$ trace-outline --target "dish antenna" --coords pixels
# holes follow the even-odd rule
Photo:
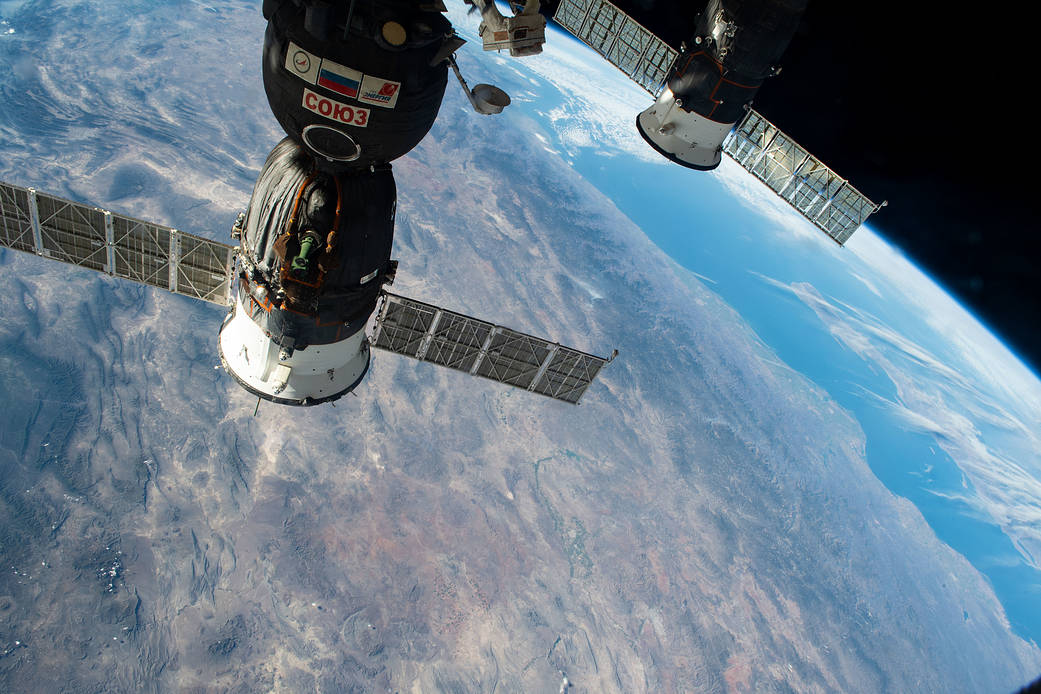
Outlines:
[[[449,58],[450,64],[463,90],[475,111],[483,115],[492,115],[501,113],[503,109],[511,103],[510,97],[501,89],[493,85],[480,83],[470,90],[460,71],[454,56]]]

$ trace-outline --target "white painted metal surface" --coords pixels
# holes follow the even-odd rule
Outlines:
[[[479,31],[485,51],[497,51],[508,50],[511,56],[516,57],[535,55],[541,53],[545,38],[545,19],[539,12],[539,0],[528,0],[516,15],[504,16],[496,6],[494,0],[474,0],[475,6],[481,11],[482,19]]]
[[[224,323],[218,337],[218,346],[222,363],[241,385],[254,394],[285,404],[309,404],[335,399],[353,389],[365,375],[369,362],[369,345],[365,331],[361,330],[341,342],[321,345],[311,345],[303,349],[294,350],[288,355],[248,316],[240,301],[236,301],[231,313]]]
[[[670,89],[666,88],[653,105],[638,116],[640,131],[660,152],[692,167],[707,170],[717,167],[721,159],[722,144],[733,124],[718,123],[696,113],[681,109]]]

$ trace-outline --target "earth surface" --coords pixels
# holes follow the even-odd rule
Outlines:
[[[1041,382],[984,327],[868,227],[841,249],[728,160],[710,175],[673,167],[646,148],[632,124],[649,97],[579,44],[554,31],[542,56],[520,60],[480,52],[475,23],[459,6],[450,15],[468,42],[459,59],[469,81],[500,84],[514,100],[500,117],[476,116],[453,83],[431,135],[395,167],[400,199],[395,254],[402,264],[393,290],[597,353],[621,352],[576,407],[379,352],[357,396],[311,410],[260,405],[218,368],[215,341],[222,309],[14,252],[0,250],[0,691],[559,692],[830,691],[1011,691],[1041,673]],[[269,150],[281,137],[259,82],[263,19],[251,1],[3,0],[0,4],[0,179],[224,240]]]

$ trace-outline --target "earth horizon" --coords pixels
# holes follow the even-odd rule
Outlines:
[[[542,56],[521,60],[481,52],[474,18],[460,5],[448,14],[467,42],[458,60],[469,82],[500,84],[514,102],[501,116],[479,117],[451,83],[436,124],[421,146],[393,164],[399,194],[394,256],[402,261],[393,291],[598,353],[620,352],[575,407],[380,352],[355,395],[332,406],[293,409],[257,402],[220,369],[214,345],[222,309],[12,251],[0,250],[0,395],[8,404],[0,436],[0,684],[4,691],[469,692],[562,690],[581,692],[1013,691],[1041,673],[1041,381],[942,289],[867,227],[841,249],[729,161],[707,176],[673,168],[646,147],[631,123],[648,96],[596,56],[553,31]],[[254,1],[10,0],[0,2],[0,179],[224,241],[270,148],[282,138],[259,83],[264,20]]]

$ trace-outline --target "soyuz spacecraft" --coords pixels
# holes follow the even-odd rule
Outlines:
[[[287,136],[270,152],[256,182],[249,204],[234,226],[235,247],[8,184],[0,184],[1,244],[232,307],[219,330],[218,349],[223,367],[245,389],[260,398],[287,405],[313,405],[334,401],[352,391],[366,377],[372,346],[519,387],[576,404],[607,359],[385,291],[394,278],[398,263],[391,258],[397,196],[391,162],[414,148],[432,127],[442,102],[450,66],[479,114],[495,114],[510,103],[507,94],[488,84],[468,89],[453,55],[464,42],[454,33],[441,0],[397,0],[330,2],[326,0],[264,0],[263,13],[268,22],[263,49],[263,80],[270,107]],[[473,0],[482,17],[480,31],[485,48],[522,56],[540,53],[546,27],[537,0],[511,6],[512,16],[503,15],[492,0]]]

